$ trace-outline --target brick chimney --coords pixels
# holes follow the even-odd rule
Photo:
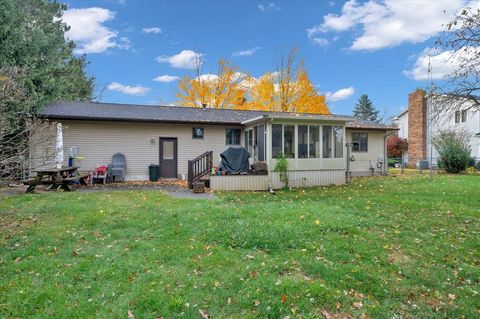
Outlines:
[[[427,117],[426,98],[425,99],[426,91],[419,89],[409,94],[408,99],[408,161],[410,165],[416,165],[417,161],[426,158],[427,152],[426,142],[427,132],[426,121]]]

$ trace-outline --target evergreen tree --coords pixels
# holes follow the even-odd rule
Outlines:
[[[75,46],[74,42],[65,39],[65,33],[70,28],[60,19],[66,6],[55,1],[49,0],[0,0],[0,69],[4,72],[0,77],[5,77],[9,70],[15,69],[24,74],[17,83],[25,88],[27,99],[23,99],[16,105],[15,101],[10,101],[9,111],[34,114],[46,104],[55,100],[91,100],[94,79],[86,74],[87,61],[84,56],[75,56],[73,50]]]
[[[376,122],[378,123],[381,122],[381,117],[378,115],[379,111],[375,108],[370,100],[366,94],[362,94],[364,95],[361,95],[353,111],[353,115],[358,118],[361,119]]]

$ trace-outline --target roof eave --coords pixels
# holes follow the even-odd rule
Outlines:
[[[130,122],[153,123],[157,123],[180,124],[194,124],[217,125],[223,125],[240,126],[242,122],[208,121],[203,121],[195,120],[197,121],[175,120],[169,120],[147,119],[121,118],[105,117],[94,117],[78,116],[58,115],[54,115],[42,114],[40,115],[47,119],[58,120],[70,120],[93,121],[102,121],[125,122]]]

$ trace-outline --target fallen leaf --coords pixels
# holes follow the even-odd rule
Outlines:
[[[282,303],[286,302],[287,298],[287,297],[284,293],[281,298],[281,301]]]
[[[72,254],[72,256],[79,256],[79,253],[75,251],[73,251]]]
[[[134,319],[135,317],[132,311],[130,310],[128,310],[128,319]]]
[[[199,313],[202,318],[205,319],[209,319],[209,316],[205,313],[207,312],[205,312],[201,309],[199,309]]]
[[[321,313],[325,319],[331,319],[332,317],[330,313],[326,310],[323,310]]]
[[[341,303],[337,302],[336,304],[336,308],[338,311],[341,307]]]
[[[255,300],[254,302],[254,306],[259,306],[261,303],[261,301],[259,300]]]
[[[320,220],[318,218],[316,221],[315,219],[315,224],[318,225],[320,224]]]
[[[448,294],[448,298],[452,300],[455,300],[456,299],[456,295],[454,294]]]
[[[227,303],[228,305],[232,304],[232,301],[230,297],[227,298]]]
[[[354,308],[358,309],[362,308],[363,305],[362,302],[353,302],[353,304],[352,304]]]

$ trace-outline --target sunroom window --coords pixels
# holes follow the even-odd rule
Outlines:
[[[286,157],[289,158],[295,158],[295,126],[293,125],[284,125],[284,130],[283,151]]]
[[[299,125],[298,128],[298,158],[308,158],[308,126],[306,125]]]
[[[312,125],[306,126],[308,125],[298,125],[298,158],[320,158],[319,127],[319,126]]]
[[[339,126],[335,126],[333,127],[334,139],[334,157],[337,158],[343,158],[343,127]]]
[[[272,127],[272,158],[277,158],[278,156],[282,151],[282,125],[280,124],[273,124]]]
[[[323,126],[322,129],[322,139],[323,149],[322,154],[323,152],[323,158],[331,158],[332,156],[332,126]]]

